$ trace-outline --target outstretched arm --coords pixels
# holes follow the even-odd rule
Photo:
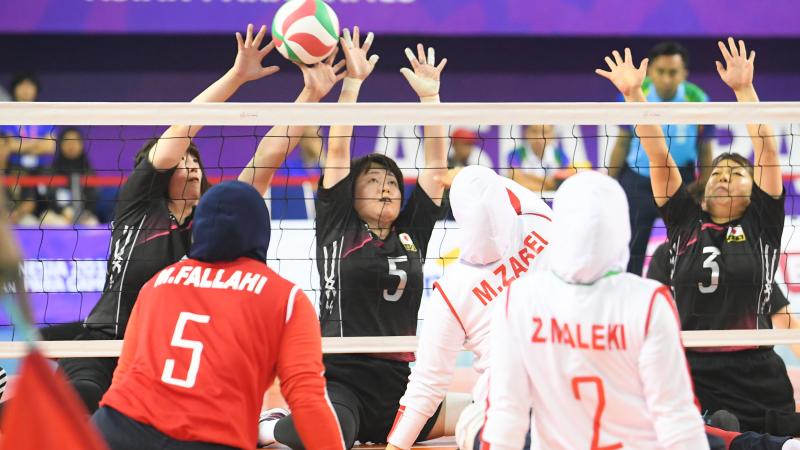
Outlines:
[[[748,124],[747,128],[753,144],[754,152],[754,181],[766,193],[777,198],[782,194],[783,188],[779,154],[777,144],[772,127],[766,124]],[[738,40],[738,48],[733,38],[729,36],[727,48],[723,42],[717,42],[725,62],[725,67],[720,61],[715,61],[718,72],[721,78],[734,92],[738,102],[758,102],[759,99],[753,84],[755,51],[751,51],[748,58],[745,44],[743,40]]]
[[[262,26],[258,33],[253,37],[253,25],[249,24],[244,40],[240,33],[236,33],[238,51],[233,67],[220,78],[192,100],[192,103],[204,103],[223,102],[227,100],[246,82],[259,79],[273,74],[279,70],[278,66],[262,67],[262,59],[274,48],[274,44],[270,43],[263,48],[259,48],[266,33],[266,26]],[[161,136],[161,141],[149,152],[149,158],[156,169],[170,169],[176,167],[184,155],[191,141],[202,128],[202,125],[171,125]]]
[[[298,144],[304,132],[305,125],[286,126],[282,125],[276,125],[270,129],[261,140],[252,159],[246,164],[238,179],[255,187],[264,196],[270,185],[274,174],[290,153]],[[336,83],[344,77],[344,73],[339,73],[344,66],[344,61],[333,64],[337,53],[335,50],[325,61],[312,66],[299,65],[304,77],[304,88],[296,100],[295,103],[314,103],[318,102],[327,95]]]
[[[421,187],[437,206],[441,204],[444,191],[444,187],[439,179],[447,175],[447,155],[448,139],[445,127],[440,125],[425,125],[424,130],[424,144],[425,164],[419,175],[418,182]],[[442,59],[439,64],[435,66],[435,48],[429,47],[426,55],[424,46],[418,43],[416,56],[411,49],[406,48],[405,53],[413,69],[403,68],[401,72],[419,97],[422,103],[440,103],[439,93],[441,74],[447,63],[447,58]]]
[[[664,137],[662,128],[658,125],[641,125],[636,125],[636,132],[639,137],[650,162],[650,171],[651,185],[655,201],[659,207],[664,205],[679,188],[682,182],[681,176],[677,166],[671,156]],[[624,60],[617,50],[612,52],[613,59],[609,57],[604,58],[610,69],[609,71],[597,69],[596,73],[612,82],[629,103],[647,101],[642,90],[642,86],[648,66],[648,59],[644,59],[638,69],[634,65],[630,49],[626,48]]]
[[[357,102],[362,83],[372,72],[379,59],[378,55],[367,56],[374,37],[373,33],[368,33],[362,45],[360,41],[360,28],[356,26],[353,30],[352,37],[348,29],[344,29],[340,42],[345,58],[347,70],[338,103],[353,103]],[[323,188],[330,188],[349,175],[350,169],[350,146],[354,127],[350,125],[338,125],[330,127],[328,145],[328,151],[324,169]]]

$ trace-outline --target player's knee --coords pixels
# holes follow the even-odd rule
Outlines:
[[[357,436],[358,428],[358,420],[354,412],[349,407],[339,404],[334,403],[333,406],[340,425],[345,445],[345,448],[349,449],[353,447]]]
[[[95,382],[91,380],[81,379],[76,379],[71,382],[90,414],[92,414],[98,409],[99,403],[104,393],[103,389]]]

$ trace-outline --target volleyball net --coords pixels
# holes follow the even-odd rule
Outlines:
[[[763,103],[754,104],[722,103],[623,104],[617,103],[485,103],[415,104],[409,103],[329,104],[9,103],[0,110],[0,136],[0,155],[12,223],[24,256],[21,273],[37,327],[80,323],[94,307],[104,287],[110,250],[111,228],[119,190],[133,169],[135,154],[150,140],[159,137],[169,123],[203,124],[204,128],[193,141],[201,154],[206,175],[212,183],[237,178],[272,124],[305,126],[297,149],[286,149],[288,159],[277,171],[265,199],[272,215],[272,234],[267,263],[280,274],[299,285],[318,306],[321,297],[314,239],[315,197],[331,125],[355,125],[351,147],[353,158],[372,153],[386,154],[398,163],[409,191],[424,164],[423,125],[444,125],[448,139],[448,166],[482,164],[512,178],[549,200],[561,182],[579,170],[596,170],[615,175],[642,162],[633,123],[664,124],[667,144],[676,153],[694,149],[714,155],[733,151],[751,159],[753,153],[746,123],[771,123],[781,154],[781,166],[786,194],[786,219],[775,285],[790,303],[800,296],[800,233],[794,232],[800,207],[795,206],[800,177],[800,102]],[[432,285],[458,257],[458,227],[449,213],[437,224],[429,243],[424,270],[424,292],[418,323],[422,324]],[[800,344],[800,331],[784,330],[713,331],[683,333],[685,345],[698,347]],[[417,340],[412,337],[325,338],[324,351],[331,353],[369,353],[414,351]],[[120,341],[72,342],[43,342],[42,349],[50,357],[117,356]],[[24,347],[9,316],[0,316],[0,358],[22,356]],[[657,219],[643,251],[631,256],[642,258],[644,274],[655,249],[667,238],[663,224]],[[700,163],[690,170],[699,177],[706,168]],[[629,147],[621,160],[615,150],[620,146]],[[78,159],[87,156],[84,165],[63,162]]]

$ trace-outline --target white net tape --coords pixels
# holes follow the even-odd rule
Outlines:
[[[422,124],[435,125],[471,124],[478,125],[510,125],[543,123],[559,125],[620,125],[641,123],[656,124],[703,124],[724,125],[753,123],[800,124],[800,102],[728,103],[653,103],[635,104],[613,103],[454,103],[432,104],[399,103],[331,104],[245,103],[190,104],[186,103],[0,103],[0,123],[35,125],[73,125],[112,126],[166,125],[176,123],[227,126],[298,125],[353,125],[374,126]],[[800,344],[800,330],[735,330],[731,331],[693,331],[682,333],[686,347],[714,347]],[[377,337],[323,338],[324,353],[358,353],[407,352],[416,351],[417,337]],[[39,347],[47,357],[119,357],[122,341],[38,342]],[[28,349],[25,342],[0,342],[0,358],[16,358],[24,355]]]

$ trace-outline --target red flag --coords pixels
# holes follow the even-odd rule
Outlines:
[[[89,423],[88,414],[77,395],[70,387],[60,372],[54,372],[47,360],[37,351],[32,351],[23,361],[14,397],[8,404],[2,420],[2,450],[9,450],[42,448],[57,448],[61,450],[107,450],[106,445],[93,427]]]

